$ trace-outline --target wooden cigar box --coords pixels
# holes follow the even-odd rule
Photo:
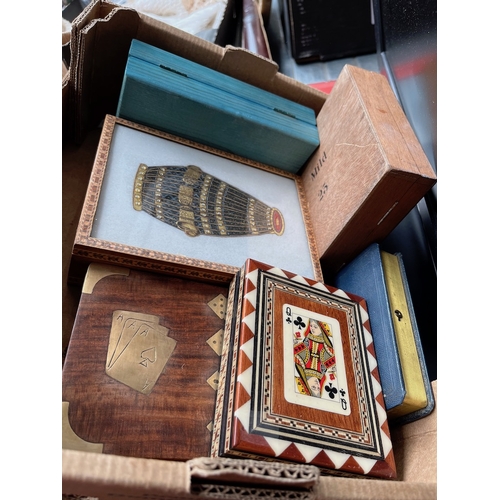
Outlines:
[[[169,277],[152,273],[91,263],[86,276],[80,302],[62,373],[63,420],[63,448],[94,451],[110,454],[134,457],[180,460],[209,455],[220,358],[221,337],[224,320],[227,287]]]
[[[363,251],[370,243],[379,242],[389,234],[417,204],[436,183],[436,175],[385,76],[346,64],[317,118],[321,146],[314,153],[301,173],[306,197],[308,201],[312,227],[326,281]]]

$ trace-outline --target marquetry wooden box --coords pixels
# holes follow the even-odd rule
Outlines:
[[[267,264],[248,259],[231,284],[229,291],[211,452],[213,457],[232,456],[273,461],[287,461],[317,466],[325,473],[368,476],[390,479],[396,479],[396,467],[366,302],[363,298]]]

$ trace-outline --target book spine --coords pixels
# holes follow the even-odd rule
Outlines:
[[[402,404],[388,412],[390,418],[396,418],[411,412],[424,408],[427,404],[427,397],[414,335],[411,318],[397,256],[381,250],[381,255],[392,317],[406,390],[406,397]]]

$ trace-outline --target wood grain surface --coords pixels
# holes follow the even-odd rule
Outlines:
[[[424,152],[387,80],[383,75],[346,65],[317,118],[320,141],[320,146],[310,159],[301,175],[311,217],[311,222],[323,268],[333,273],[353,258],[369,244],[379,240],[391,232],[436,182],[436,176]]]
[[[82,294],[63,370],[63,401],[69,401],[69,422],[74,432],[85,441],[104,444],[103,452],[127,456],[176,460],[186,460],[200,456],[208,456],[211,436],[210,423],[213,419],[216,392],[206,381],[219,370],[220,357],[206,341],[223,327],[224,322],[207,304],[219,294],[227,295],[227,287],[168,277],[147,272],[130,270],[128,276],[110,275],[98,281],[91,294]],[[169,336],[178,343],[151,393],[145,395],[113,379],[105,373],[107,351],[113,311],[122,309],[159,316],[159,324],[169,329]]]

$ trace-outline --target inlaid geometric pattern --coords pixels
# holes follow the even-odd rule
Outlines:
[[[396,474],[392,446],[370,328],[367,306],[364,299],[318,282],[249,259],[231,285],[225,326],[211,456],[233,456],[304,463],[318,466],[325,471],[395,478]],[[289,304],[291,310],[304,311],[312,317],[326,318],[326,323],[339,326],[330,361],[335,367],[330,373],[324,363],[318,376],[331,374],[331,378],[343,391],[342,412],[332,382],[328,387],[332,392],[330,401],[323,388],[320,396],[312,393],[304,395],[294,386],[287,386],[287,379],[297,380],[296,372],[287,368],[287,317],[285,313]],[[326,351],[315,353],[311,351],[318,361],[327,359]],[[305,345],[312,345],[311,335]]]
[[[209,308],[221,319],[224,319],[226,314],[227,299],[221,293],[208,303]],[[221,356],[222,352],[223,330],[220,329],[206,341],[206,342],[218,356]],[[219,384],[219,370],[206,380],[207,382],[214,391],[217,391]],[[210,421],[206,427],[211,434],[213,430],[213,421]]]

